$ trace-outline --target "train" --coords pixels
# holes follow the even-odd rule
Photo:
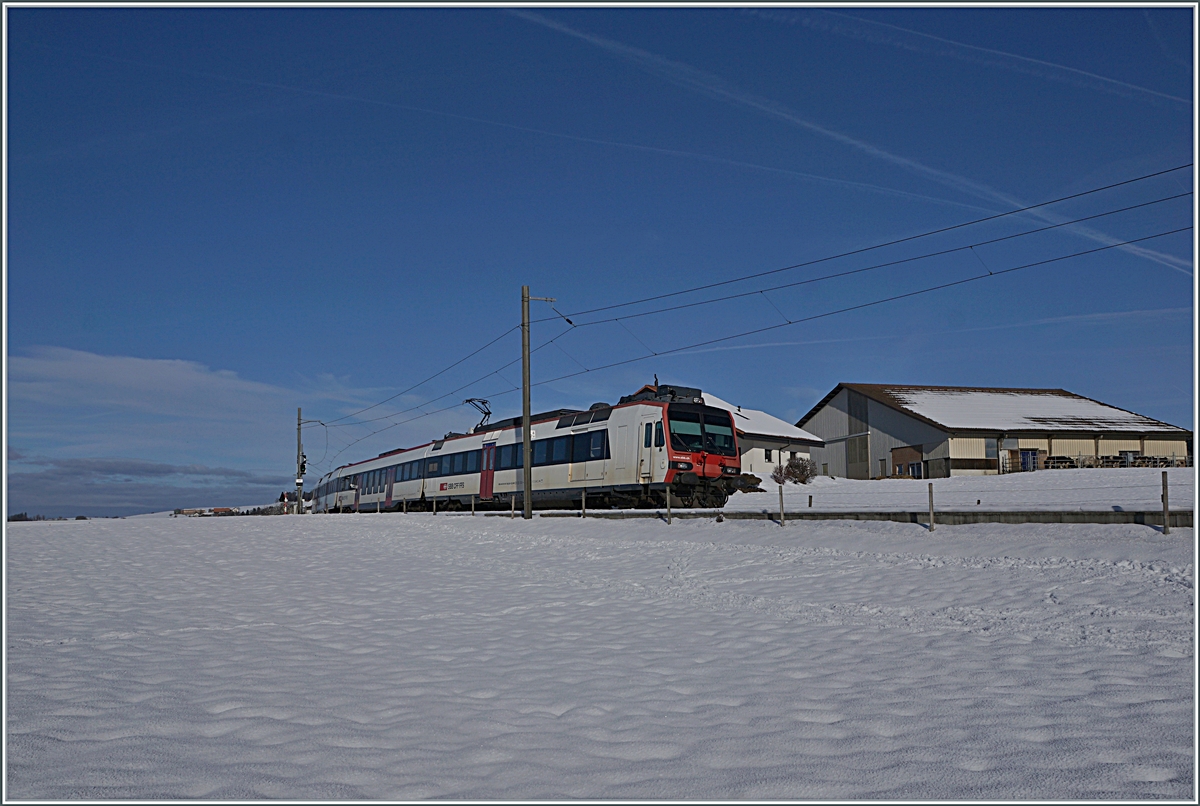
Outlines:
[[[705,404],[700,388],[666,385],[648,385],[614,405],[598,403],[585,410],[561,409],[532,415],[530,424],[532,485],[530,495],[532,508],[652,507],[668,504],[680,507],[723,507],[729,496],[743,485],[736,429],[730,411]],[[390,451],[368,460],[345,465],[321,477],[312,493],[313,513],[427,511],[524,507],[522,423],[518,417],[489,424],[485,421],[465,434],[452,433],[423,445]]]

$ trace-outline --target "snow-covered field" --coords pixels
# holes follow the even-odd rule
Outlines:
[[[372,514],[310,517],[152,518],[8,524],[7,538],[8,798],[17,799],[114,798],[573,798],[1186,799],[1194,796],[1194,530],[1125,525],[924,526],[883,522],[656,521]]]
[[[818,477],[806,485],[785,484],[785,510],[808,508],[808,497],[812,495],[814,510],[874,510],[925,511],[928,506],[928,484],[933,483],[936,509],[955,510],[978,509],[996,511],[1051,510],[1161,510],[1162,469],[1144,468],[1057,470],[996,476],[963,476],[929,480],[887,479],[863,481]],[[1191,510],[1194,505],[1194,468],[1168,469],[1169,503],[1172,510]],[[763,483],[766,493],[735,494],[725,507],[731,511],[778,511],[778,486],[766,478]]]

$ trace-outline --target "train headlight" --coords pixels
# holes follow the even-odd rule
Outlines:
[[[739,468],[735,467],[727,466],[722,466],[722,474],[739,474],[740,472]]]
[[[693,469],[693,464],[689,462],[676,461],[670,463],[670,467],[677,470],[685,471]]]

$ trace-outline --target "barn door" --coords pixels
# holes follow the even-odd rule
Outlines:
[[[864,480],[869,478],[869,438],[866,434],[861,436],[853,437],[846,440],[847,462],[847,477],[851,479],[859,479]]]

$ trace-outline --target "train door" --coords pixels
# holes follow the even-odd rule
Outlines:
[[[643,484],[650,483],[653,473],[654,449],[654,437],[655,425],[658,421],[659,410],[655,409],[653,414],[643,414],[640,420],[638,439],[638,482]]]
[[[613,483],[626,483],[630,472],[628,468],[633,464],[636,453],[636,428],[631,436],[631,427],[626,424],[619,424],[616,430],[616,443],[613,451],[614,465],[614,476]]]
[[[480,469],[480,490],[479,494],[481,500],[492,500],[493,492],[495,457],[495,442],[482,445],[482,451]]]
[[[386,476],[385,480],[386,488],[386,498],[384,504],[385,507],[391,507],[393,499],[393,485],[395,481],[395,473],[399,470],[398,466],[394,466],[386,469]]]
[[[361,491],[365,475],[366,474],[359,474],[353,477],[354,500],[353,505],[353,511],[357,513],[359,510]]]
[[[589,444],[588,456],[585,465],[585,481],[603,481],[606,476],[607,459],[611,454],[610,447],[608,443],[608,432],[606,428],[588,432]]]

